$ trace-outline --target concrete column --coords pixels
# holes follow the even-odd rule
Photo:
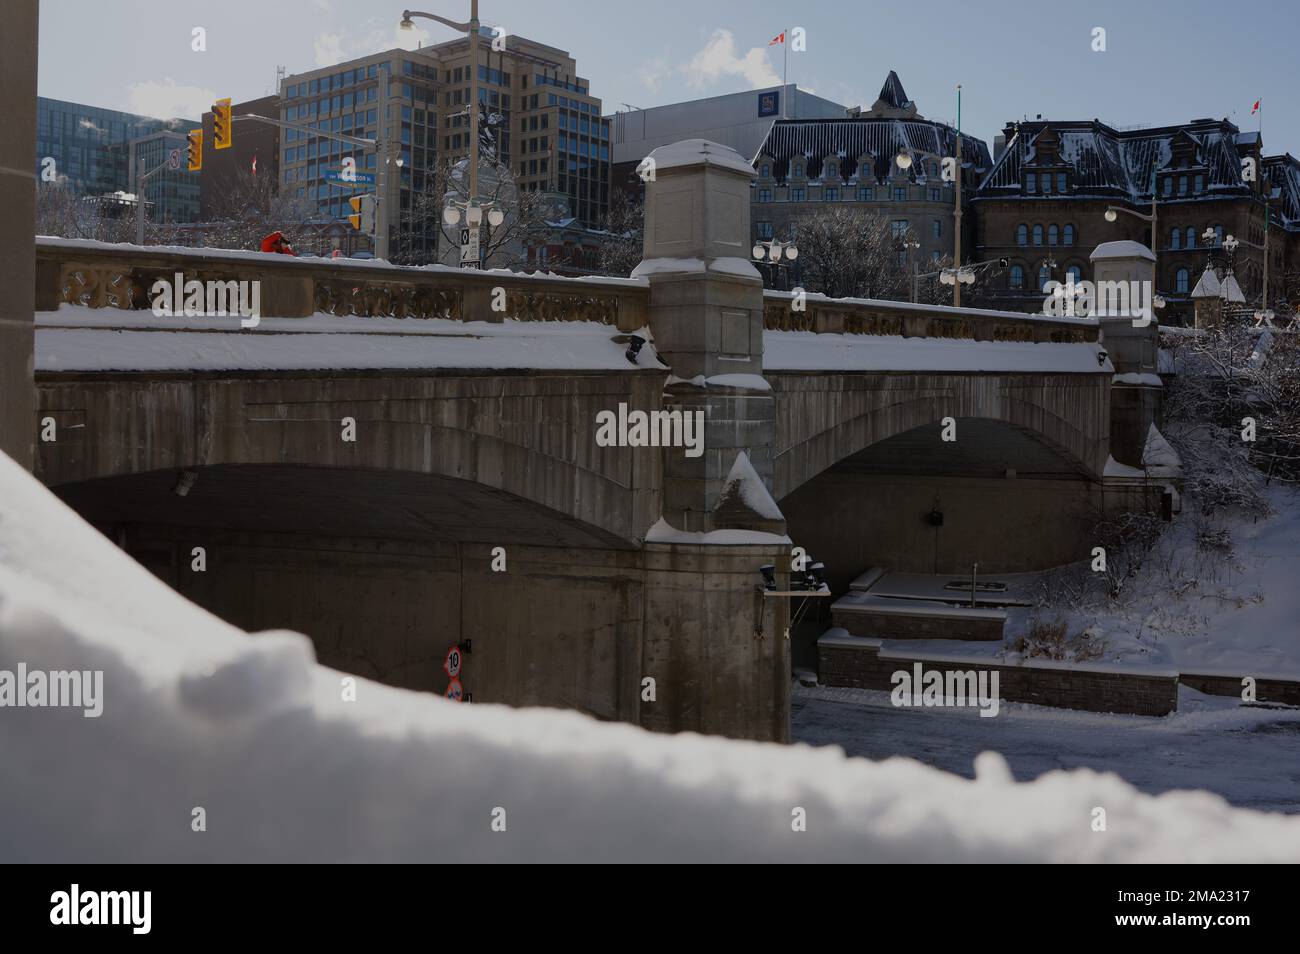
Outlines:
[[[705,531],[733,525],[720,520],[714,511],[729,473],[742,451],[769,490],[773,472],[774,398],[762,374],[763,334],[763,292],[761,279],[750,258],[749,195],[753,169],[734,149],[704,140],[688,140],[655,149],[646,161],[646,215],[643,261],[632,274],[647,276],[650,284],[649,326],[659,354],[672,368],[664,403],[705,414],[705,453],[693,459],[678,452],[665,454],[664,518],[678,530]]]
[[[763,375],[763,283],[750,260],[749,197],[753,168],[733,149],[703,140],[691,140],[657,148],[643,166],[647,180],[644,258],[633,274],[647,276],[650,286],[648,323],[658,354],[671,368],[662,404],[704,416],[704,451],[696,457],[672,447],[662,451],[662,522],[648,535],[644,551],[645,630],[641,650],[644,676],[655,680],[657,698],[640,702],[640,724],[659,731],[690,731],[772,741],[789,740],[790,657],[787,598],[764,596],[760,568],[769,563],[788,570],[790,549],[784,517],[771,497],[776,412],[773,394]],[[789,588],[783,572],[778,588]]]
[[[15,0],[4,7],[4,27],[0,31],[0,116],[5,117],[0,140],[0,207],[6,211],[0,230],[0,262],[5,263],[0,281],[0,450],[30,470],[32,465],[34,436],[36,432],[34,376],[34,300],[35,278],[34,236],[36,151],[38,0]]]
[[[1159,328],[1152,302],[1155,294],[1155,256],[1145,245],[1132,241],[1118,241],[1100,244],[1091,254],[1097,291],[1096,307],[1101,326],[1101,341],[1116,371],[1111,391],[1110,454],[1118,463],[1141,468],[1149,427],[1159,421],[1163,400],[1163,387],[1157,375],[1157,360]],[[1103,310],[1107,303],[1118,313],[1106,314]],[[1111,296],[1111,289],[1120,291],[1122,282],[1123,296]],[[1120,308],[1114,308],[1115,302],[1123,302]]]

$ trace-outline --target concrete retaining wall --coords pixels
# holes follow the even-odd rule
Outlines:
[[[1164,717],[1177,709],[1178,674],[1172,672],[1122,671],[1109,667],[1071,666],[1049,663],[1019,665],[993,664],[987,659],[883,650],[879,640],[829,634],[818,641],[819,681],[825,685],[887,691],[893,689],[892,674],[900,670],[910,671],[914,662],[921,662],[926,670],[985,670],[998,673],[1000,699],[1007,701],[1101,712]]]

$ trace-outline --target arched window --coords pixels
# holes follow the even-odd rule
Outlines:
[[[1048,232],[1048,244],[1051,246],[1055,246],[1058,244],[1059,234],[1058,224],[1050,224]]]
[[[1011,266],[1009,278],[1010,288],[1018,290],[1023,289],[1025,277],[1023,267],[1018,264]]]
[[[1046,285],[1051,279],[1051,270],[1045,263],[1039,267],[1039,277],[1038,284],[1040,292],[1045,292]]]
[[[802,177],[804,173],[804,165],[800,162],[796,162],[794,165],[794,170],[793,175],[796,177]]]
[[[1186,294],[1189,290],[1189,271],[1185,268],[1178,268],[1175,274],[1175,287],[1177,292],[1181,294]]]
[[[760,176],[764,178],[769,177],[770,173],[770,166],[765,163],[761,165],[760,172]]]
[[[1172,228],[1170,235],[1170,248],[1176,250],[1181,248],[1181,237],[1182,233],[1179,228]]]
[[[1224,233],[1222,225],[1214,225],[1215,239],[1215,247],[1222,247]]]
[[[1075,243],[1075,227],[1071,224],[1066,224],[1064,227],[1064,231],[1063,244],[1067,246],[1073,246]]]
[[[1196,236],[1195,229],[1189,225],[1185,230],[1185,248],[1196,248]]]
[[[1037,224],[1033,226],[1033,243],[1035,246],[1039,246],[1043,245],[1043,228],[1041,224]]]
[[[827,176],[832,178],[836,176],[837,168],[835,162],[831,162],[827,164]]]
[[[1068,280],[1072,280],[1076,284],[1082,283],[1083,278],[1082,269],[1076,265],[1071,265],[1066,271]]]
[[[1022,223],[1017,226],[1016,234],[1017,236],[1017,244],[1020,246],[1027,246],[1028,242],[1028,230],[1027,225]]]

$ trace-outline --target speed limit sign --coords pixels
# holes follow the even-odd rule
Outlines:
[[[450,678],[454,679],[460,674],[462,663],[461,649],[457,646],[453,646],[448,651],[444,663],[444,670]]]

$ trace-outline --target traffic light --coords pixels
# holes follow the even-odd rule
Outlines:
[[[187,171],[200,171],[202,166],[202,151],[203,133],[202,129],[195,129],[187,132]]]
[[[233,142],[233,132],[231,112],[231,98],[225,98],[214,102],[213,110],[214,148],[219,149],[229,148]]]
[[[349,203],[354,213],[348,216],[352,228],[365,232],[373,232],[375,227],[375,197],[372,193],[366,195],[350,197]]]

